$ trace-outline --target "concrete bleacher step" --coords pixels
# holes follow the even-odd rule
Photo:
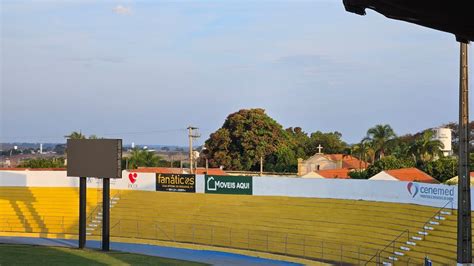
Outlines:
[[[392,263],[384,261],[383,264],[384,265],[388,266],[392,266]]]
[[[451,215],[451,212],[447,211],[441,211],[440,213],[444,215]]]
[[[393,256],[390,256],[388,259],[392,261],[398,261],[398,258]]]
[[[97,224],[90,224],[87,226],[92,227],[97,227]]]
[[[414,240],[418,240],[418,241],[422,240],[422,238],[417,236],[412,236],[413,241]]]
[[[424,236],[428,235],[428,232],[420,231],[417,233],[420,235],[424,235]]]
[[[442,216],[435,216],[435,219],[440,220],[446,220],[446,218]]]
[[[429,226],[424,226],[424,229],[427,230],[434,230],[434,228]]]
[[[410,248],[403,246],[401,246],[400,249],[406,251],[410,251]]]
[[[397,251],[395,251],[394,254],[398,256],[404,256],[404,253]]]
[[[406,244],[409,245],[416,246],[416,243],[411,241],[407,241]],[[412,238],[413,238],[413,237],[412,236]]]
[[[88,227],[87,229],[86,227],[86,231],[94,231],[95,229],[96,228],[92,228]]]
[[[438,225],[441,223],[434,221],[430,221],[429,223],[432,225]]]

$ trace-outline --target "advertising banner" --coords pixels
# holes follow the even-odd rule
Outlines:
[[[215,175],[209,176],[205,175],[205,193],[224,194],[239,194],[252,195],[253,187],[253,180],[251,176],[217,176]]]
[[[156,173],[156,191],[180,192],[187,192],[194,193],[196,190],[196,178],[194,174],[162,174]]]

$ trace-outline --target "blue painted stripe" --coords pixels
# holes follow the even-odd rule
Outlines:
[[[215,265],[229,265],[233,266],[242,265],[302,265],[295,263],[261,258],[238,254],[217,251],[201,250],[197,250],[182,248],[158,246],[154,245],[116,242],[111,242],[111,249],[124,252],[134,253],[173,259],[179,259],[205,263]],[[37,245],[48,246],[77,247],[77,240],[40,238],[18,237],[0,237],[0,243]],[[88,240],[86,246],[87,248],[96,249],[101,249],[100,241]]]

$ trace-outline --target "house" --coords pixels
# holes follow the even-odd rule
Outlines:
[[[440,182],[426,173],[416,168],[401,168],[403,169],[385,170],[380,172],[369,179],[370,180],[379,180],[400,181],[416,182],[429,183],[438,183]]]
[[[319,171],[323,170],[340,169],[348,169],[348,171],[356,169],[364,169],[368,167],[368,163],[361,160],[351,155],[339,154],[329,154],[317,153],[306,160],[298,159],[298,176],[304,176],[310,173]]]
[[[340,169],[330,169],[315,171],[308,173],[307,174],[302,176],[302,178],[323,178],[342,179],[348,179],[351,177],[347,174],[351,171],[347,168],[342,168]]]

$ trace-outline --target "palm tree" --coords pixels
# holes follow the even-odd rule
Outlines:
[[[372,128],[370,128],[367,132],[367,140],[369,140],[372,144],[376,154],[375,153],[377,159],[380,159],[384,157],[386,151],[386,147],[388,142],[396,137],[396,135],[393,129],[392,129],[390,125],[386,124],[387,125],[381,125],[379,124]]]
[[[128,161],[129,162],[129,166],[131,169],[139,167],[150,167],[157,166],[160,159],[160,157],[156,155],[153,151],[150,151],[142,149],[134,148],[131,153],[131,155]]]
[[[81,131],[77,132],[78,131],[74,131],[70,134],[65,136],[65,138],[72,139],[86,139],[86,137]]]
[[[410,148],[410,152],[414,158],[417,163],[424,163],[430,161],[443,156],[442,148],[445,147],[441,141],[433,139],[434,133],[432,130],[425,130],[421,136],[416,139],[414,143]]]
[[[373,163],[374,158],[373,158],[375,153],[373,149],[370,141],[366,138],[363,138],[360,143],[356,144],[351,147],[351,154],[357,157],[362,161],[364,162],[365,162],[364,166],[362,167],[362,162],[359,166],[359,168],[363,168],[367,168],[367,162],[370,162],[369,161]]]

